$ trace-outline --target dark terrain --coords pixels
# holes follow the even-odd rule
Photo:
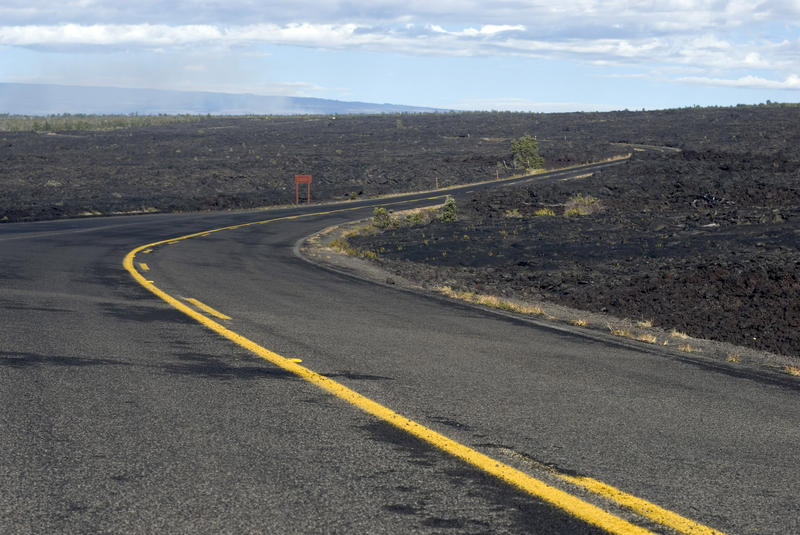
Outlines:
[[[0,221],[21,221],[138,211],[187,211],[244,208],[293,203],[295,199],[294,174],[313,174],[312,199],[321,201],[427,189],[444,186],[512,175],[510,141],[547,123],[540,131],[553,133],[554,140],[540,142],[547,166],[560,166],[585,162],[628,151],[577,131],[563,131],[586,120],[582,114],[565,115],[563,120],[551,115],[473,114],[387,115],[330,117],[199,118],[194,122],[182,121],[160,126],[97,131],[0,132]],[[42,117],[37,126],[46,128],[48,121]]]
[[[573,181],[548,181],[482,194],[460,203],[457,223],[433,222],[424,226],[396,228],[374,235],[349,238],[354,247],[379,253],[376,262],[406,278],[456,289],[520,299],[545,300],[580,309],[653,322],[655,326],[678,330],[695,337],[718,340],[792,356],[800,355],[800,160],[796,109],[779,110],[716,110],[705,113],[703,124],[687,130],[681,153],[635,151],[628,163]],[[565,215],[569,209],[583,207],[584,214]],[[536,215],[542,209],[550,209],[553,215]]]
[[[314,174],[313,200],[343,199],[423,189],[471,182],[521,173],[511,165],[510,141],[524,134],[536,135],[548,168],[568,166],[632,152],[628,143],[681,148],[682,153],[636,150],[628,163],[573,181],[542,181],[523,187],[500,189],[458,202],[458,222],[398,228],[380,234],[350,238],[353,246],[378,252],[377,262],[410,278],[508,297],[543,299],[582,309],[645,320],[698,337],[715,339],[789,355],[800,353],[800,107],[767,106],[639,112],[552,114],[470,113],[458,114],[268,118],[207,118],[171,125],[97,132],[4,132],[0,137],[0,220],[19,221],[99,213],[245,208],[294,202],[293,174]],[[584,214],[564,215],[571,207]],[[535,215],[546,208],[554,215]]]

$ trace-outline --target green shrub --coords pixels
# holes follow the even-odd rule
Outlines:
[[[453,222],[457,221],[457,210],[455,200],[452,196],[447,196],[443,207],[440,216],[440,220],[444,222]]]
[[[387,209],[382,207],[377,207],[374,209],[373,224],[374,226],[381,229],[386,229],[391,226],[392,222],[390,215]]]
[[[544,167],[544,159],[539,155],[538,148],[538,144],[537,140],[529,135],[525,135],[516,140],[512,141],[511,148],[514,166],[526,169],[540,169]]]
[[[424,215],[421,211],[414,213],[406,215],[406,222],[409,226],[420,225],[425,224],[425,219]]]

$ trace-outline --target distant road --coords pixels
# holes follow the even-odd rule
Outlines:
[[[370,215],[376,203],[434,203],[430,193],[389,199],[280,210],[86,219],[0,226],[0,415],[0,533],[170,532],[295,533],[637,533],[800,533],[796,511],[800,472],[795,450],[800,438],[799,389],[676,359],[630,344],[586,338],[567,329],[548,327],[409,292],[378,286],[322,269],[293,256],[296,241],[324,227]],[[489,184],[447,191],[453,194],[494,186]],[[495,469],[510,477],[511,485],[490,474]],[[121,263],[126,256],[137,282]],[[587,173],[584,167],[558,175]]]
[[[676,147],[664,146],[650,145],[644,144],[622,143],[612,143],[612,145],[630,147],[635,150],[640,151],[645,151],[667,153],[678,153],[682,151],[682,149]]]

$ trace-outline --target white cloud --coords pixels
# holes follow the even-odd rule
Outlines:
[[[160,0],[139,0],[134,3],[115,0],[64,0],[56,4],[49,0],[4,0],[0,8],[0,20],[9,25],[35,25],[68,22],[88,24],[132,24],[147,23],[172,25],[191,24],[220,24],[238,26],[254,23],[271,23],[281,25],[297,22],[338,25],[349,22],[374,26],[410,23],[469,28],[514,25],[521,25],[551,36],[575,34],[575,29],[590,29],[593,35],[629,37],[680,32],[695,35],[709,29],[735,28],[771,20],[783,21],[800,21],[800,3],[790,0],[657,0],[650,2],[632,2],[628,0],[500,0],[374,0],[362,3],[334,0],[295,0],[291,2],[255,2],[248,0],[172,0],[167,10]]]
[[[362,5],[334,0],[295,0],[292,4],[246,0],[174,0],[168,10],[155,0],[127,3],[114,0],[64,0],[55,8],[50,0],[3,0],[0,11],[0,45],[47,50],[124,47],[165,50],[237,47],[253,51],[264,45],[284,45],[338,50],[351,49],[417,56],[502,56],[577,61],[599,67],[648,65],[650,71],[678,69],[676,76],[706,76],[726,80],[758,68],[761,75],[782,78],[800,70],[800,3],[796,0],[656,0],[652,2],[631,2],[627,0],[571,0],[557,3],[550,0],[404,0],[376,0]]]
[[[362,48],[396,53],[444,55],[491,55],[502,54],[567,57],[573,59],[616,61],[645,60],[654,62],[701,65],[707,67],[729,68],[734,65],[767,68],[781,57],[784,63],[791,58],[797,47],[790,41],[736,43],[711,34],[699,38],[692,36],[651,36],[626,38],[579,34],[549,37],[537,27],[530,27],[523,24],[489,24],[449,30],[438,24],[379,26],[351,22],[318,24],[293,22],[285,24],[261,23],[242,25],[196,24],[173,25],[157,24],[76,24],[0,26],[0,44],[11,46],[98,46],[135,45],[149,47],[164,47],[211,43],[231,45],[246,43],[282,44],[324,48]]]
[[[763,78],[749,75],[736,79],[725,79],[702,77],[689,77],[679,78],[677,81],[691,84],[718,87],[744,88],[751,89],[768,89],[791,90],[800,90],[800,76],[796,75],[790,75],[784,81],[770,80]]]
[[[42,45],[46,46],[69,45],[101,45],[140,44],[150,46],[175,46],[194,42],[218,40],[223,37],[222,31],[212,26],[200,25],[171,27],[162,25],[89,25],[65,24],[53,26],[30,26],[0,27],[0,44],[20,46]]]
[[[526,27],[522,25],[485,25],[477,29],[471,27],[458,31],[448,31],[438,25],[429,25],[428,28],[432,31],[438,34],[443,34],[456,37],[468,37],[489,36],[493,36],[500,33],[515,31],[525,31]]]

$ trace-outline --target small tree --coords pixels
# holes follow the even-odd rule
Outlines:
[[[544,159],[539,155],[538,148],[538,144],[537,140],[529,135],[525,135],[511,142],[511,150],[513,157],[513,161],[515,168],[520,166],[526,169],[540,169],[544,167]]]
[[[444,206],[443,206],[441,211],[440,220],[444,222],[455,222],[457,219],[457,213],[455,199],[451,196],[448,195],[445,200]]]

